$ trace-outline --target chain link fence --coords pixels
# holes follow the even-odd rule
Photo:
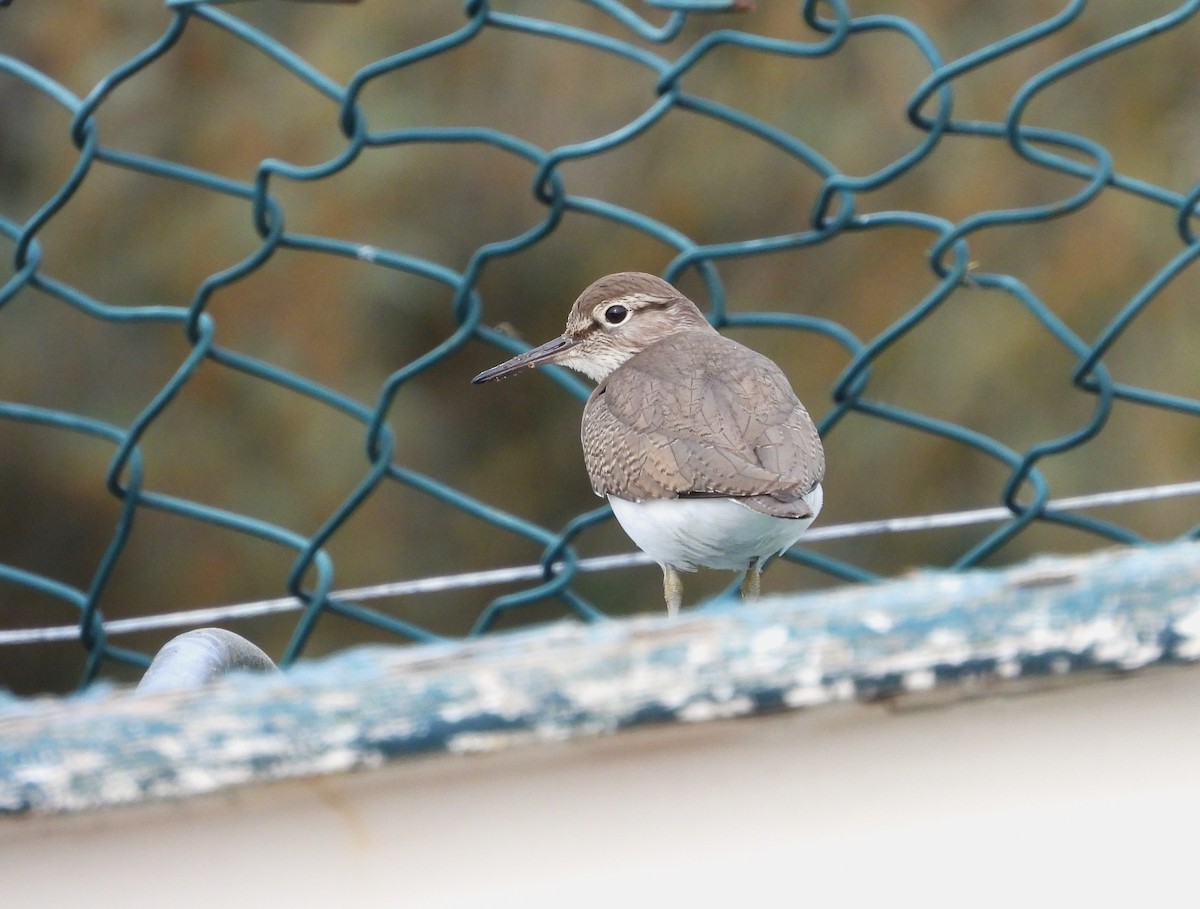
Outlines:
[[[586,384],[561,370],[483,390],[468,384],[478,370],[559,332],[571,301],[595,276],[624,269],[661,273],[699,303],[715,325],[778,360],[819,422],[829,460],[822,521],[765,576],[768,593],[881,579],[923,564],[962,569],[1062,551],[1196,536],[1200,415],[1195,215],[1200,192],[1195,59],[1198,3],[969,5],[826,2],[742,4],[715,0],[479,2],[417,10],[382,4],[169,3],[155,15],[130,3],[15,3],[0,11],[0,444],[0,685],[26,692],[136,675],[180,627],[221,623],[257,641],[283,664],[366,640],[432,641],[571,615],[588,622],[659,605],[658,578],[589,495],[576,440]]]

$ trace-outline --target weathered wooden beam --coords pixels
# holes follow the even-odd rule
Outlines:
[[[703,721],[848,701],[977,695],[1053,677],[1077,678],[1088,672],[1134,670],[1154,663],[1200,660],[1200,543],[1181,543],[1163,547],[1115,550],[1073,558],[1040,558],[1019,567],[957,574],[923,572],[892,582],[696,612],[672,620],[656,615],[585,626],[567,622],[455,644],[360,648],[275,675],[236,674],[191,690],[144,693],[119,688],[66,699],[0,699],[0,811],[9,813],[70,811],[205,793],[254,782],[364,768],[420,753],[478,751],[611,733],[636,725]]]

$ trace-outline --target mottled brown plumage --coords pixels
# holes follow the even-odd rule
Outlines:
[[[821,505],[824,453],[815,426],[778,366],[768,358],[715,332],[694,304],[661,278],[639,273],[622,273],[603,277],[584,291],[572,308],[563,335],[478,375],[474,382],[484,382],[544,363],[560,363],[589,375],[599,383],[584,409],[581,434],[586,466],[595,493],[609,499],[620,522],[639,545],[662,565],[669,612],[678,609],[681,588],[676,569],[691,570],[696,564],[747,570],[744,594],[756,595],[759,561],[789,547],[815,517]],[[698,504],[711,499],[715,507]]]
[[[781,517],[804,518],[812,513],[801,497],[821,481],[824,470],[823,450],[813,422],[778,368],[770,359],[707,328],[676,333],[648,346],[603,380],[592,393],[583,414],[582,437],[586,468],[597,496],[614,495],[633,501],[697,495],[735,496],[753,510]]]

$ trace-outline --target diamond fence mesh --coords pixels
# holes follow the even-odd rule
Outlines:
[[[576,439],[585,384],[561,370],[482,390],[468,384],[478,370],[557,333],[578,291],[607,271],[662,273],[698,302],[716,326],[777,359],[820,424],[829,459],[822,521],[765,576],[768,592],[884,578],[918,565],[962,568],[1012,562],[1036,553],[1196,536],[1195,484],[1200,448],[1195,214],[1199,190],[1198,4],[737,3],[667,0],[641,7],[612,0],[396,5],[169,3],[157,12],[120,0],[88,4],[14,2],[0,14],[0,281],[0,684],[21,693],[137,675],[179,627],[218,623],[241,631],[284,663],[368,640],[430,641],[571,615],[589,621],[659,605],[658,579],[589,494]],[[725,577],[688,587],[720,594]]]

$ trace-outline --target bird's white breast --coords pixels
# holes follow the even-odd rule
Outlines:
[[[632,502],[609,494],[608,499],[619,523],[636,545],[661,565],[668,565],[680,570],[693,570],[699,566],[739,571],[745,570],[752,559],[761,559],[782,552],[795,543],[818,515],[823,501],[823,488],[819,484],[804,498],[814,514],[806,519],[779,518],[757,512],[730,498],[689,497]]]

